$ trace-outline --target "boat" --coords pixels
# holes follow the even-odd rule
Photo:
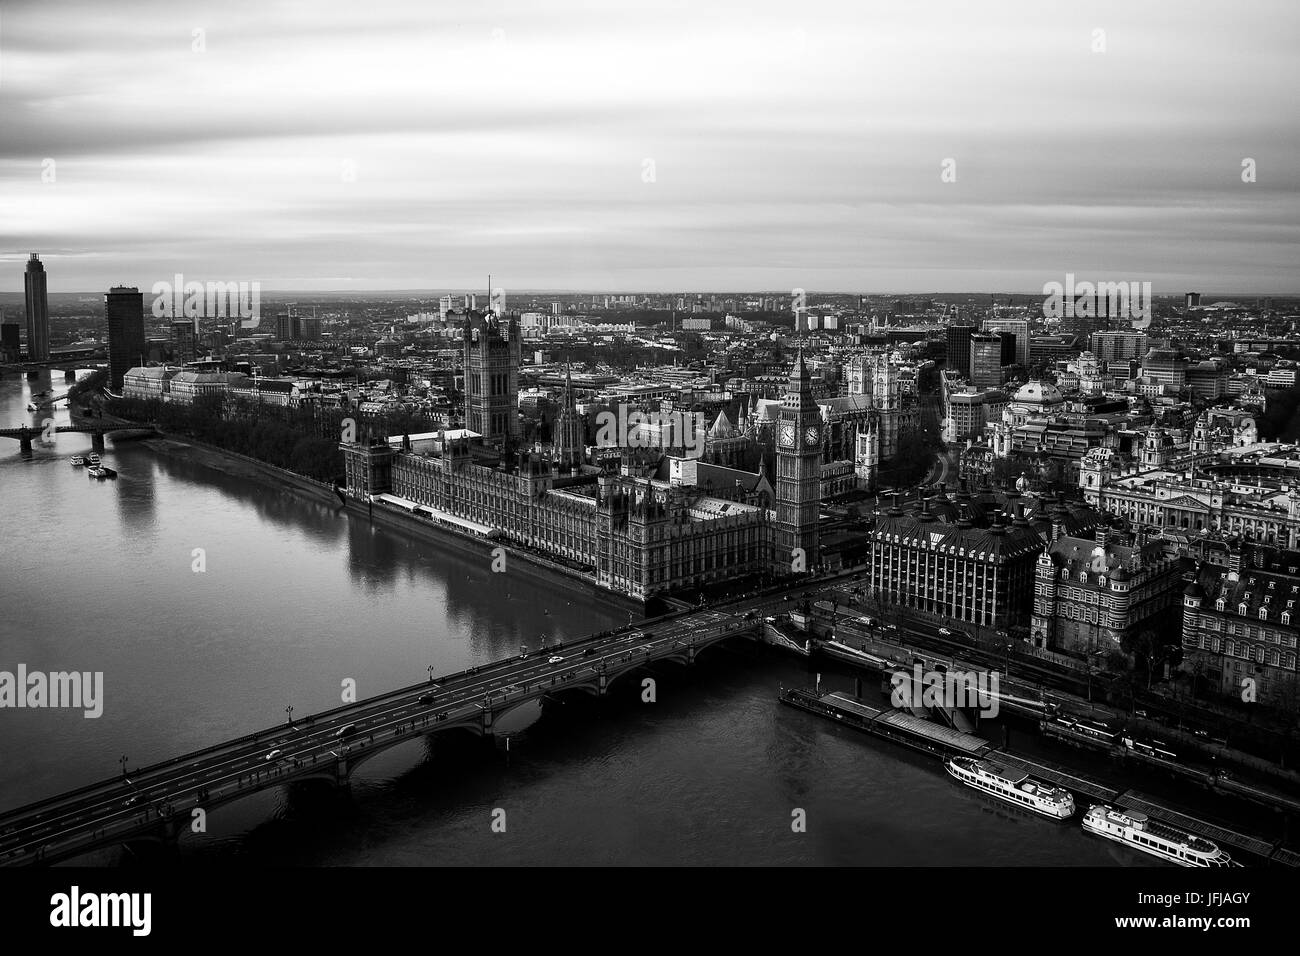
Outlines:
[[[70,464],[75,467],[81,467],[87,465],[86,458],[83,456],[77,455],[70,458]]]
[[[98,470],[102,473],[102,477],[112,480],[116,479],[118,475],[117,471],[106,466],[100,466]]]
[[[99,466],[102,460],[100,455],[96,453],[92,453],[87,457],[87,461],[92,465]]]
[[[968,786],[1053,819],[1064,820],[1075,814],[1074,796],[1067,790],[1049,785],[1030,777],[1026,772],[1006,767],[993,761],[962,757],[952,757],[944,763],[950,775]]]
[[[90,467],[87,471],[88,478],[89,477],[96,480],[104,480],[108,477],[104,468],[97,465]]]
[[[1131,810],[1120,810],[1104,804],[1096,804],[1091,806],[1083,818],[1082,825],[1085,830],[1157,857],[1188,867],[1218,867],[1241,866],[1213,842],[1201,837],[1186,833],[1164,823],[1152,820],[1143,813]]]
[[[27,408],[28,411],[38,411],[37,406],[33,403],[28,403]]]

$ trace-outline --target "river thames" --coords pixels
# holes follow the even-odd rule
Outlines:
[[[15,440],[0,439],[4,558],[0,565],[0,669],[102,671],[104,715],[89,720],[76,710],[0,709],[0,809],[118,774],[123,755],[133,768],[241,734],[338,705],[344,680],[354,680],[361,698],[507,655],[628,621],[628,609],[572,582],[513,567],[499,574],[476,552],[407,538],[297,494],[131,443],[106,448],[105,462],[121,474],[115,482],[93,482],[67,459],[91,451],[89,435],[64,434],[24,459]],[[1115,866],[1154,862],[1068,826],[1023,816],[951,781],[938,762],[777,704],[779,688],[813,683],[806,661],[735,641],[707,654],[693,667],[656,670],[657,701],[643,704],[635,681],[607,699],[517,715],[509,747],[467,737],[404,745],[366,763],[343,798],[321,787],[280,789],[211,813],[208,833],[183,839],[176,865],[774,864]],[[67,390],[61,372],[28,381],[9,371],[0,382],[0,422],[37,424],[47,413],[25,411],[34,392]],[[96,864],[130,863],[133,855],[117,849],[88,859]],[[849,673],[825,673],[822,687],[852,687]],[[493,810],[505,810],[506,833],[492,832]],[[792,831],[793,810],[806,811],[807,831]],[[207,570],[193,570],[199,548]]]

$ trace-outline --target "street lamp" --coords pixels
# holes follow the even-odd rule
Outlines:
[[[433,684],[434,678],[434,665],[430,664],[427,669],[429,677],[429,682]]]
[[[127,756],[124,755],[120,757],[120,762],[122,770],[122,777],[125,781],[127,777],[126,765],[128,760]]]
[[[288,723],[291,727],[293,723],[292,718],[293,706],[291,705],[286,707],[285,711],[288,716]]]

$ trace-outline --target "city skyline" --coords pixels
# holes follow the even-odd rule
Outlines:
[[[628,4],[615,13],[576,6],[365,10],[326,5],[305,25],[290,4],[226,13],[144,0],[107,12],[94,4],[11,5],[0,24],[0,113],[8,133],[0,151],[0,291],[17,291],[26,255],[39,251],[61,290],[95,292],[125,281],[145,288],[178,272],[204,280],[260,281],[267,291],[390,291],[478,287],[489,266],[508,289],[673,292],[685,289],[805,289],[858,294],[1032,292],[1064,274],[1152,282],[1158,295],[1207,288],[1289,295],[1297,240],[1296,131],[1279,121],[1297,73],[1288,43],[1300,14],[1283,4],[1259,2],[1229,11],[1205,3],[1047,13],[1030,3],[983,9],[857,11],[836,3],[804,5],[796,17],[777,4],[702,12],[671,4]],[[1248,158],[1256,181],[1242,181]]]

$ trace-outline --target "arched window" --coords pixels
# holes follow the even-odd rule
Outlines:
[[[1281,623],[1284,625],[1289,625],[1291,616],[1289,611],[1284,611],[1281,616]]]
[[[1080,583],[1087,583],[1087,571],[1081,571],[1079,577]]]
[[[1238,612],[1240,615],[1244,615],[1248,613],[1248,608],[1246,603],[1243,602],[1238,605]]]
[[[1215,607],[1217,611],[1225,611],[1225,600],[1221,598],[1216,601]]]
[[[1267,620],[1267,607],[1261,607],[1259,610],[1258,616],[1260,620]]]

